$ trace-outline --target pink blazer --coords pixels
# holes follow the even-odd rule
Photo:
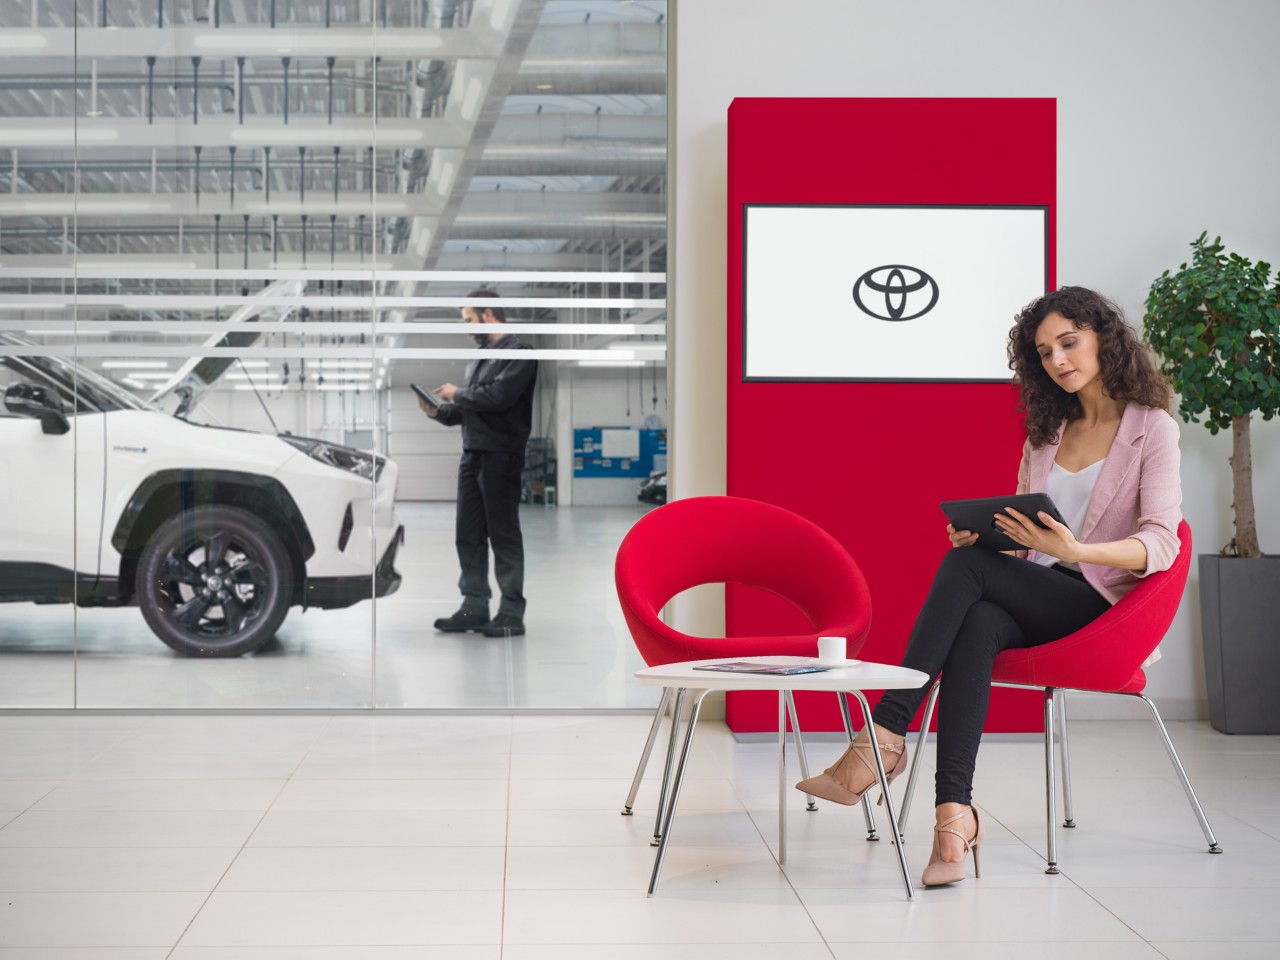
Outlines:
[[[1086,563],[1079,564],[1086,580],[1113,605],[1128,593],[1140,578],[1170,568],[1180,548],[1177,530],[1181,517],[1179,427],[1166,411],[1131,403],[1125,408],[1118,431],[1097,480],[1078,539],[1089,544],[1134,538],[1141,541],[1147,549],[1147,568],[1140,572]],[[1042,492],[1058,450],[1057,443],[1034,450],[1027,441],[1018,474],[1018,493]]]

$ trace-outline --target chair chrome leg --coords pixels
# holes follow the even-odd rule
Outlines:
[[[870,789],[863,796],[861,803],[867,835],[866,840],[870,842],[879,840],[873,809],[869,799]],[[850,743],[854,741],[856,736],[851,713],[846,695],[842,693],[837,694],[843,723]],[[874,731],[868,726],[868,735],[873,737]]]
[[[1047,874],[1058,874],[1056,851],[1055,769],[1053,740],[1054,734],[1054,710],[1055,688],[1045,688],[1044,693],[1044,737],[1047,817]]]
[[[687,693],[687,688],[678,688],[672,713],[671,729],[663,777],[658,800],[653,840],[650,845],[657,845],[661,839],[661,829],[664,817],[664,809],[668,801],[668,794],[679,735],[679,728]]]
[[[914,754],[911,759],[907,785],[900,810],[898,823],[899,833],[905,835],[907,821],[918,779],[924,748],[927,744],[928,734],[940,689],[940,681],[936,681],[927,698],[921,726],[917,736]]]
[[[659,703],[656,708],[654,718],[634,776],[633,781],[621,814],[625,816],[632,816],[634,803],[655,742],[662,718],[670,700],[672,689],[664,686]]]
[[[1135,694],[1149,709],[1153,720],[1162,738],[1167,752],[1200,825],[1205,838],[1209,845],[1208,852],[1215,854],[1223,853],[1221,849],[1187,775],[1157,708],[1153,701],[1141,694]]]
[[[1058,719],[1060,731],[1058,735],[1060,762],[1062,778],[1063,812],[1064,816],[1063,827],[1074,828],[1076,825],[1073,814],[1072,789],[1070,769],[1068,738],[1068,724],[1066,706],[1066,691],[1059,687],[1056,691]]]
[[[658,883],[668,843],[674,813],[686,772],[700,709],[709,690],[702,690],[697,693],[693,700],[687,729],[669,800],[666,805],[665,816],[661,829],[661,836],[647,893],[652,897]],[[682,688],[677,699],[682,701],[686,692]]]
[[[806,780],[810,777],[806,754],[793,693],[792,691],[782,691],[786,698],[787,712],[789,717],[802,779]],[[806,793],[805,798],[808,812],[817,812],[816,799]]]
[[[870,751],[873,757],[877,778],[883,793],[887,816],[901,872],[907,899],[913,901],[913,889],[905,854],[903,839],[897,828],[897,823],[885,768],[878,748]],[[873,723],[869,705],[863,693],[855,689],[852,693],[858,700],[861,708],[866,729],[871,732]],[[842,702],[845,696],[841,695]]]

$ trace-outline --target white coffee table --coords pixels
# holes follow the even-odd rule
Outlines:
[[[654,894],[659,879],[676,807],[687,767],[701,704],[710,691],[747,690],[776,691],[779,704],[779,862],[785,862],[785,802],[787,785],[785,767],[786,693],[798,691],[821,691],[852,694],[860,704],[865,730],[872,725],[871,711],[863,691],[922,687],[929,679],[925,673],[907,668],[871,662],[862,662],[817,673],[782,675],[717,672],[694,669],[700,666],[740,661],[773,664],[806,665],[816,663],[813,658],[786,656],[764,656],[714,659],[674,663],[638,670],[634,676],[644,685],[659,686],[692,695],[692,706],[669,799],[665,803],[660,839],[648,892]],[[887,813],[908,900],[913,899],[913,889],[885,770],[878,751],[870,751],[874,758],[877,775],[888,808]],[[680,721],[678,708],[673,717],[673,725]]]

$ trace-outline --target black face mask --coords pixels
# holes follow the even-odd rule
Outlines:
[[[484,348],[488,343],[488,334],[468,334],[468,335],[478,347]]]

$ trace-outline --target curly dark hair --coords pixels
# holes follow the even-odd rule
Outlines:
[[[1061,423],[1084,416],[1078,397],[1060,388],[1045,370],[1034,340],[1041,321],[1054,312],[1072,321],[1077,328],[1090,329],[1097,335],[1100,374],[1106,396],[1168,411],[1173,399],[1172,387],[1159,369],[1151,349],[1125,320],[1120,308],[1102,295],[1083,287],[1065,286],[1032,301],[1016,316],[1007,347],[1009,366],[1014,372],[1014,381],[1022,386],[1020,408],[1025,412],[1028,435],[1034,448],[1057,442]]]

